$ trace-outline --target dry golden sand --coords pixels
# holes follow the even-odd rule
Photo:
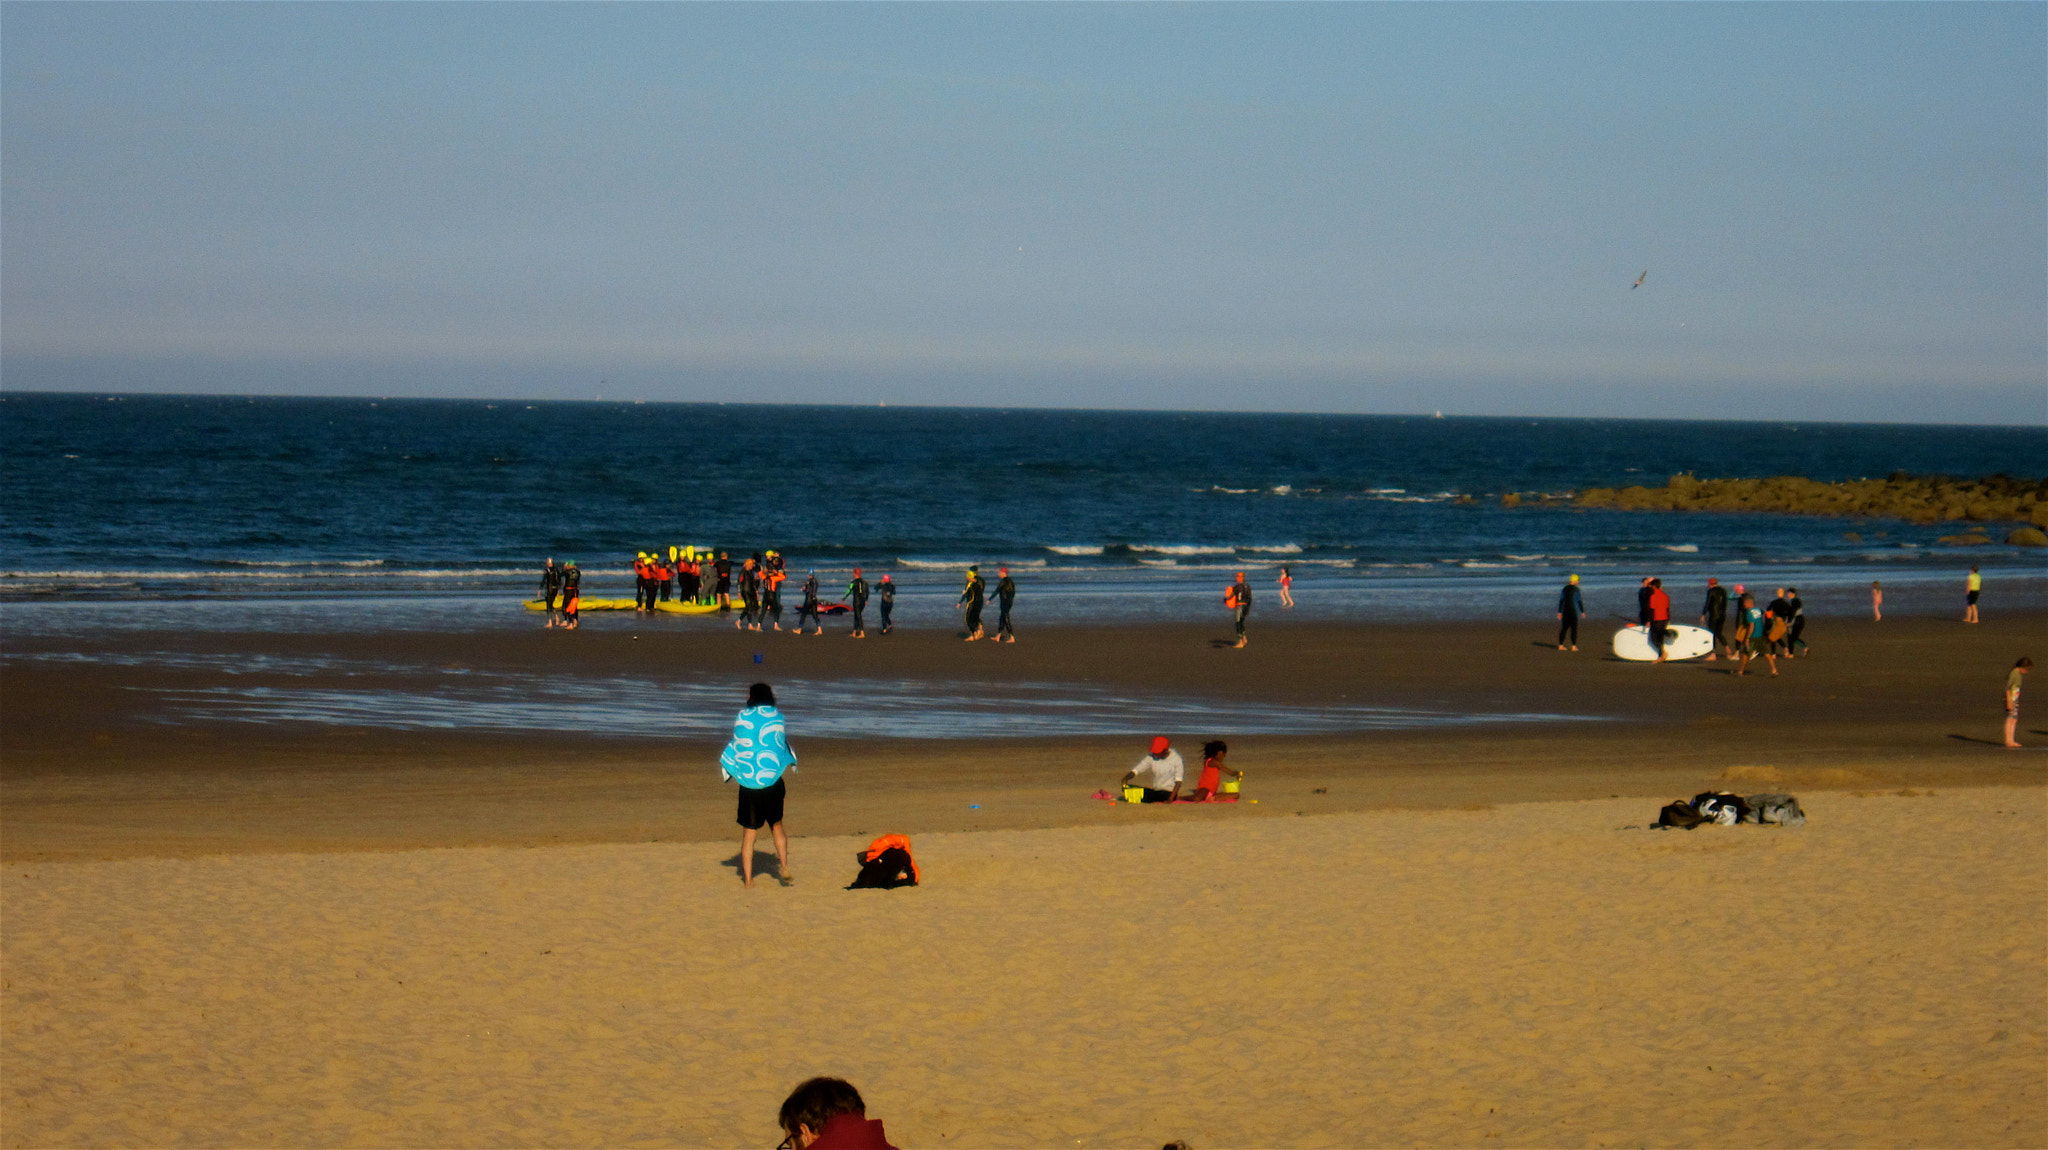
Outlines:
[[[738,889],[729,845],[680,843],[16,863],[5,868],[4,1141],[7,1146],[773,1146],[773,1110],[790,1085],[815,1072],[852,1078],[902,1146],[1342,1146],[2043,1146],[2048,1133],[2048,809],[2038,786],[1896,794],[1807,793],[1808,827],[1646,831],[1656,805],[1640,799],[1194,822],[1157,808],[1125,808],[1125,826],[925,835],[916,842],[929,885],[897,892],[845,892],[855,840],[797,839],[797,886]]]

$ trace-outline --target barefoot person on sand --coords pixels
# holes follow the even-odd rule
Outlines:
[[[1727,650],[1732,659],[1734,654],[1733,649],[1728,647],[1725,630],[1729,599],[1727,590],[1719,585],[1717,578],[1710,577],[1707,582],[1707,590],[1700,621],[1712,634],[1713,648],[1707,657],[1708,662],[1716,661],[1721,651]]]
[[[1740,653],[1740,662],[1735,675],[1744,675],[1751,659],[1760,655],[1768,661],[1771,675],[1775,677],[1778,673],[1775,662],[1775,653],[1767,636],[1766,614],[1757,607],[1753,596],[1745,593],[1739,599],[1736,645]]]
[[[1584,602],[1579,585],[1580,576],[1572,573],[1560,593],[1557,616],[1560,624],[1557,639],[1557,649],[1576,651],[1579,621],[1585,614]]]
[[[1244,572],[1238,572],[1235,581],[1226,591],[1226,606],[1233,610],[1236,640],[1234,646],[1241,649],[1247,646],[1246,626],[1252,603],[1252,594]]]
[[[1982,578],[1978,566],[1972,565],[1966,581],[1966,609],[1963,622],[1974,624],[1979,623],[1978,604],[1982,587]]]
[[[1291,594],[1291,588],[1293,580],[1290,569],[1284,565],[1280,567],[1278,582],[1280,603],[1283,608],[1293,608],[1295,604]]]
[[[1881,610],[1883,602],[1883,593],[1881,581],[1873,581],[1871,588],[1871,601],[1873,616],[1873,621],[1881,621]]]
[[[746,706],[736,718],[733,735],[720,757],[721,779],[739,783],[737,822],[742,827],[740,857],[743,885],[751,889],[753,881],[753,850],[757,833],[764,825],[770,829],[778,861],[777,880],[783,886],[791,885],[787,840],[783,824],[786,786],[782,775],[797,769],[797,758],[786,742],[785,722],[777,707],[771,686],[765,683],[752,684]]]
[[[2021,657],[2009,673],[2004,694],[2006,713],[2003,745],[2007,748],[2018,748],[2022,745],[2017,742],[2018,704],[2023,678],[2033,665],[2031,657]]]

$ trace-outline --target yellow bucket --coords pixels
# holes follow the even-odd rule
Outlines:
[[[1231,779],[1221,783],[1220,793],[1231,794],[1235,794],[1240,793],[1240,789],[1241,781],[1237,779]]]
[[[1129,803],[1140,803],[1143,799],[1143,789],[1135,786],[1127,786],[1122,789],[1122,801]]]

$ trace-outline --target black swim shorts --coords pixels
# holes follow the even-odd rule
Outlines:
[[[1169,789],[1163,789],[1143,788],[1142,803],[1171,803],[1174,793]]]
[[[1977,604],[1979,600],[1980,592],[1976,590],[1971,590],[1967,592],[1967,603],[1972,605]]]
[[[785,782],[779,779],[768,788],[754,789],[743,786],[739,788],[737,820],[741,827],[754,830],[784,821]]]

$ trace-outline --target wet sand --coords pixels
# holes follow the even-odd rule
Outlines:
[[[729,678],[737,705],[752,678],[901,678],[941,681],[999,698],[1006,684],[1064,682],[1271,704],[1365,703],[1443,711],[1546,712],[1599,716],[1606,721],[1412,729],[1315,736],[1240,736],[1229,730],[1165,730],[1191,753],[1204,738],[1225,737],[1257,803],[1226,811],[1182,809],[1189,820],[1622,796],[1664,800],[1697,792],[1731,766],[1772,767],[1811,787],[2040,783],[2048,753],[1997,750],[2004,672],[2019,653],[2048,649],[2048,616],[2004,615],[1975,628],[1938,619],[1828,620],[1814,626],[1815,656],[1787,664],[1780,678],[1734,678],[1727,663],[1652,666],[1615,662],[1593,635],[1576,655],[1549,648],[1545,628],[1489,624],[1450,627],[1261,625],[1247,650],[1218,649],[1228,625],[1030,632],[1016,645],[964,644],[939,631],[906,631],[878,640],[742,635],[700,619],[559,633],[124,636],[43,645],[103,657],[155,653],[489,669],[513,675]],[[731,836],[732,791],[715,777],[716,738],[617,738],[599,734],[414,731],[308,724],[168,723],[164,690],[304,684],[434,691],[432,680],[351,672],[326,676],[12,659],[0,674],[0,857],[19,860],[456,846],[716,840]],[[996,740],[819,740],[791,730],[804,765],[792,781],[791,831],[830,835],[1095,825],[1113,814],[1086,796],[1112,784],[1143,751],[1143,736]],[[37,643],[12,642],[10,653],[36,654]]]

